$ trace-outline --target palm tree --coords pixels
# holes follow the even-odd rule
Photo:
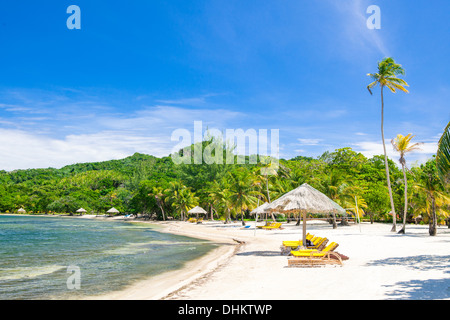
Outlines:
[[[397,234],[405,234],[406,228],[406,220],[408,208],[408,186],[405,167],[406,165],[405,154],[413,151],[419,149],[420,143],[409,144],[414,137],[411,133],[405,136],[398,134],[396,138],[391,140],[394,150],[398,152],[400,155],[399,161],[402,166],[403,175],[404,179],[404,205],[403,224],[402,229]]]
[[[378,72],[368,74],[374,81],[367,86],[367,88],[372,95],[371,89],[377,85],[380,85],[381,89],[381,128],[383,148],[384,149],[385,165],[386,175],[393,217],[393,226],[391,231],[396,232],[396,217],[391,185],[389,171],[384,134],[384,88],[387,87],[394,93],[398,90],[408,93],[408,91],[404,86],[409,86],[404,80],[396,77],[398,75],[404,75],[405,71],[400,64],[396,64],[393,58],[386,58],[378,63]]]
[[[165,221],[164,202],[164,200],[166,196],[164,188],[160,187],[153,187],[151,193],[149,193],[149,196],[154,196],[156,200],[157,204],[160,209],[162,213],[163,220]]]
[[[233,208],[234,204],[232,200],[232,196],[231,192],[227,189],[224,189],[221,193],[222,199],[221,203],[222,207],[226,210],[226,214],[225,223],[226,224],[231,222],[231,211]]]
[[[359,218],[360,220],[360,217],[365,215],[365,211],[369,208],[368,207],[366,200],[359,195],[353,194],[355,193],[350,192],[344,201],[343,199],[340,204],[352,211],[355,215],[355,224]]]
[[[257,182],[254,178],[254,176],[250,174],[250,172],[244,168],[240,168],[234,172],[229,173],[230,182],[230,186],[229,190],[230,194],[230,199],[234,205],[236,207],[240,209],[242,226],[245,226],[243,210],[253,209],[257,203],[258,197],[263,195],[259,192],[255,190]]]
[[[217,213],[217,208],[221,203],[223,198],[222,195],[223,187],[219,181],[215,180],[209,185],[209,187],[207,193],[207,199],[209,200],[211,208],[211,220],[213,220],[213,211],[216,211],[216,215],[218,212]]]
[[[418,191],[422,193],[426,196],[427,210],[426,210],[430,217],[429,226],[429,232],[430,236],[435,236],[437,231],[437,211],[443,214],[447,215],[445,205],[450,203],[450,197],[444,192],[442,183],[438,176],[437,171],[435,160],[434,159],[429,161],[425,164],[419,178],[420,180],[414,186]],[[429,206],[431,203],[431,207]]]
[[[313,183],[316,184],[318,189],[326,195],[332,200],[339,203],[340,198],[347,187],[348,186],[344,179],[345,179],[344,175],[339,171],[335,169],[331,169],[325,171],[323,175],[314,177],[312,180]],[[336,215],[332,212],[332,220],[333,228],[336,229],[337,225]],[[346,225],[346,219],[344,223]]]
[[[172,206],[176,208],[180,213],[181,217],[181,221],[186,219],[187,212],[192,208],[198,205],[198,201],[199,199],[195,195],[190,189],[191,188],[184,187],[178,192],[176,197],[173,199]]]
[[[441,179],[444,184],[448,183],[450,180],[450,122],[449,122],[443,133],[442,137],[440,138],[439,145],[436,157],[436,163],[439,175]]]
[[[276,162],[275,164],[270,157],[262,157],[261,166],[259,167],[255,167],[255,171],[253,173],[256,180],[256,184],[259,188],[261,193],[265,192],[267,201],[271,204],[271,200],[269,188],[269,180],[271,176],[276,176],[279,168],[279,166]],[[273,213],[271,211],[272,221],[276,221]],[[265,191],[263,191],[263,184],[265,184]]]
[[[165,192],[170,195],[170,199],[172,207],[174,207],[180,212],[180,216],[181,220],[185,220],[186,215],[189,209],[193,207],[198,204],[198,200],[199,200],[191,190],[191,189],[182,184],[180,181],[171,181],[169,184],[169,187]]]

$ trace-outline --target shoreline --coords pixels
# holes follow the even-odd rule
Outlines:
[[[242,244],[241,240],[234,239],[226,236],[219,236],[202,232],[188,231],[190,223],[178,221],[153,221],[136,219],[132,218],[128,219],[123,216],[116,216],[114,217],[94,215],[67,215],[23,214],[1,213],[0,216],[17,216],[52,218],[66,218],[85,219],[101,221],[112,221],[134,223],[145,223],[156,227],[155,232],[167,233],[210,241],[219,246],[199,258],[187,262],[179,269],[164,272],[136,282],[127,286],[123,289],[110,292],[98,295],[88,296],[81,298],[85,300],[163,300],[176,294],[177,292],[202,279],[225,263],[234,255]],[[222,224],[218,220],[216,224]]]
[[[283,240],[297,240],[301,237],[302,225],[298,226],[293,223],[283,223],[283,230],[255,230],[253,222],[249,222],[250,228],[242,228],[240,222],[226,225],[218,221],[205,221],[200,225],[177,221],[156,222],[154,221],[128,220],[118,217],[113,220],[152,224],[157,227],[157,231],[212,241],[221,245],[199,258],[188,262],[180,269],[166,272],[137,282],[121,290],[84,298],[91,300],[306,300],[450,300],[450,255],[448,248],[450,241],[450,229],[446,226],[438,226],[438,234],[433,237],[428,235],[428,225],[407,225],[406,234],[400,235],[390,231],[392,224],[373,223],[352,224],[334,229],[326,222],[312,220],[307,222],[307,232],[324,237],[339,244],[337,251],[349,257],[342,266],[329,266],[317,268],[289,268],[287,264],[288,257],[280,254],[280,245]],[[96,220],[107,220],[98,216]]]
[[[245,243],[241,240],[223,235],[219,236],[213,234],[202,232],[187,222],[176,221],[166,222],[156,221],[126,220],[117,218],[116,221],[121,221],[141,223],[147,223],[151,225],[158,226],[157,232],[167,233],[205,240],[213,242],[220,245],[201,257],[187,262],[179,269],[162,273],[136,282],[121,290],[115,291],[100,295],[85,297],[86,300],[163,300],[170,299],[175,296],[181,291],[186,289],[200,282],[206,278],[216,270],[227,263]]]
[[[186,274],[185,281],[169,287],[161,294],[151,297],[143,293],[152,289],[152,281],[135,284],[139,290],[130,295],[123,290],[107,297],[115,299],[144,299],[153,298],[165,300],[240,300],[244,299],[257,300],[339,300],[450,300],[450,255],[447,247],[450,242],[450,230],[445,226],[438,227],[438,235],[433,237],[428,236],[428,225],[407,225],[407,234],[401,235],[391,232],[391,224],[364,223],[360,225],[340,226],[334,230],[328,223],[319,221],[308,221],[307,226],[309,232],[328,238],[339,243],[339,247],[336,251],[350,257],[342,266],[330,266],[315,268],[288,268],[287,257],[280,254],[280,245],[283,240],[295,240],[300,238],[302,226],[295,226],[295,223],[283,224],[283,230],[254,230],[254,223],[249,223],[251,228],[243,229],[239,223],[228,225],[208,222],[200,225],[194,225],[184,222],[170,222],[164,231],[194,237],[210,237],[242,242],[231,254],[210,268],[202,268],[207,259],[193,261],[191,265],[179,270],[178,276],[183,277],[183,272],[191,271],[190,266],[200,272],[189,278],[194,273]],[[173,283],[170,272],[160,275],[158,280],[162,286]],[[208,257],[214,259],[214,252]]]

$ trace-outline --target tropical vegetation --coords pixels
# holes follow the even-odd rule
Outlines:
[[[110,207],[115,207],[122,213],[147,216],[158,220],[175,219],[186,220],[190,209],[198,205],[208,211],[208,218],[227,222],[237,218],[245,225],[245,219],[252,218],[250,211],[270,199],[274,200],[305,182],[327,195],[348,210],[350,216],[357,215],[372,222],[376,221],[393,222],[386,183],[386,175],[383,156],[368,158],[350,148],[341,148],[314,158],[300,156],[289,160],[280,159],[276,174],[261,174],[267,166],[267,162],[259,161],[255,164],[234,164],[218,165],[203,164],[191,165],[187,164],[175,165],[170,156],[159,158],[138,153],[124,159],[93,163],[74,164],[58,169],[32,169],[7,172],[0,170],[0,212],[16,213],[19,208],[25,208],[28,213],[43,213],[48,214],[65,213],[74,214],[78,208],[83,207],[90,213],[105,213]],[[392,193],[395,206],[407,213],[404,221],[430,223],[430,234],[435,233],[436,225],[448,221],[450,208],[449,194],[438,173],[435,157],[404,172],[389,158],[388,163],[392,178]],[[299,219],[295,216],[276,215],[275,219]],[[203,141],[202,148],[206,147],[213,141]],[[407,184],[414,186],[406,191]]]

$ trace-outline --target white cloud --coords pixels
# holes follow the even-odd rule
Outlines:
[[[426,161],[433,156],[437,152],[438,144],[437,140],[432,142],[427,142],[420,145],[420,149],[413,152],[409,153],[406,157],[407,162],[412,163],[416,161],[422,163]],[[352,144],[356,147],[352,148],[357,152],[360,152],[368,158],[370,158],[376,155],[384,155],[382,142],[363,141]],[[386,152],[388,157],[393,160],[397,163],[399,157],[398,153],[394,151],[390,141],[386,140]]]
[[[317,145],[322,141],[324,140],[320,139],[300,139],[299,137],[298,141],[300,142],[300,145],[307,145],[312,146]]]
[[[52,135],[52,130],[41,130],[42,125],[54,126],[45,122],[36,124],[26,129],[22,128],[0,128],[0,170],[7,170],[35,168],[60,167],[74,163],[100,161],[124,158],[137,152],[149,154],[160,157],[169,155],[177,142],[171,141],[172,132],[177,129],[184,129],[194,134],[194,121],[202,121],[204,132],[208,128],[230,128],[229,123],[237,118],[242,119],[246,114],[225,110],[201,110],[162,106],[158,106],[138,111],[128,116],[122,114],[99,116],[76,126],[65,126],[64,134]],[[59,127],[64,127],[59,121]]]
[[[367,28],[367,20],[370,16],[366,11],[369,6],[373,4],[369,1],[365,0],[335,1],[329,1],[330,5],[334,5],[337,11],[341,13],[343,18],[341,23],[338,27],[342,29],[342,37],[341,41],[346,44],[335,49],[345,51],[349,56],[354,57],[356,52],[370,52],[375,49],[385,56],[390,56],[389,50],[387,48],[381,35],[381,30],[371,30]],[[381,11],[381,29],[383,29],[383,11]]]
[[[107,132],[103,132],[92,134],[71,135],[61,139],[57,139],[45,136],[35,135],[25,131],[6,129],[0,129],[0,162],[0,169],[9,171],[17,169],[40,168],[54,167],[59,168],[63,166],[75,163],[102,161],[124,158],[136,152],[139,152],[162,156],[169,146],[167,142],[156,138],[132,135],[125,135],[121,133]]]

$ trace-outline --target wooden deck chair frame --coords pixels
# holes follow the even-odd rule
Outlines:
[[[293,257],[288,259],[288,267],[311,267],[323,265],[338,265],[342,266],[343,264],[341,257],[336,253],[332,251],[323,253],[317,252],[311,252],[309,256],[301,257]]]

